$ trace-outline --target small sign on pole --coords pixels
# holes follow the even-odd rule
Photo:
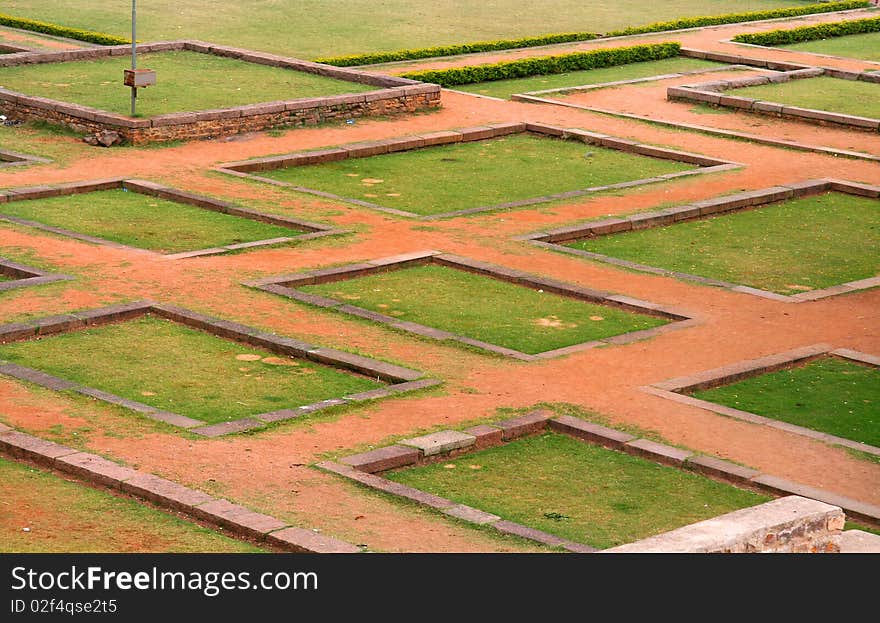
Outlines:
[[[137,89],[155,85],[157,81],[155,70],[137,68],[137,50],[136,35],[137,31],[136,24],[136,0],[132,0],[132,18],[131,39],[132,43],[131,58],[131,69],[124,70],[124,85],[130,87],[131,91],[131,116],[136,116]]]

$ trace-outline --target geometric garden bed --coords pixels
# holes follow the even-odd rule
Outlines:
[[[386,397],[439,384],[437,380],[423,378],[420,372],[329,348],[320,347],[173,306],[147,301],[142,301],[0,326],[0,366],[0,373],[57,391],[77,393],[133,411],[146,417],[211,437],[263,427],[271,423],[289,420],[330,407]]]
[[[733,162],[584,131],[530,123],[504,123],[344,146],[222,164],[218,171],[404,217],[431,220],[520,207],[666,181],[687,176],[731,170],[741,166]]]
[[[412,253],[321,270],[263,278],[244,284],[298,301],[364,319],[426,338],[460,343],[522,361],[537,361],[569,354],[608,344],[625,344],[692,325],[694,321],[682,312],[630,297],[598,291],[455,255],[431,251]]]
[[[161,253],[167,260],[218,254],[311,239],[340,233],[340,230],[324,225],[251,210],[224,201],[171,188],[143,180],[114,178],[57,185],[10,189],[0,193],[0,220],[31,227],[103,246]]]
[[[639,271],[683,279],[784,302],[803,302],[879,286],[880,277],[875,276],[877,210],[880,187],[828,179],[818,179],[704,200],[687,205],[535,233],[521,238],[541,247]]]
[[[10,261],[0,256],[0,292],[17,288],[34,286],[43,284],[72,279],[73,277],[66,275],[54,273],[49,273],[40,269]]]
[[[657,383],[641,388],[647,393],[754,424],[774,428],[880,457],[880,421],[877,416],[880,357],[847,349],[833,349],[825,344],[805,347]]]

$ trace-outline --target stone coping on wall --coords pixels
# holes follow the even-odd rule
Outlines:
[[[510,122],[360,143],[347,144],[337,147],[220,164],[217,170],[229,174],[256,180],[329,199],[358,205],[398,216],[424,220],[436,220],[498,210],[524,207],[564,199],[570,199],[599,192],[628,188],[687,176],[731,170],[743,166],[738,163],[672,149],[654,146],[579,129],[558,127],[544,124],[516,122]],[[549,195],[431,215],[424,215],[305,187],[257,175],[255,172],[310,165],[419,149],[436,146],[492,139],[498,137],[523,133],[574,141],[639,155],[693,164],[697,169],[602,186],[579,189]]]
[[[124,466],[100,456],[68,447],[21,432],[0,423],[0,453],[19,461],[25,461],[74,477],[91,485],[110,489],[114,492],[128,495],[151,504],[230,531],[233,535],[266,544],[285,551],[307,553],[359,553],[361,549],[352,544],[314,531],[291,525],[287,522],[149,473]]]
[[[215,255],[267,246],[299,242],[345,232],[330,226],[279,215],[265,213],[241,207],[229,202],[168,187],[149,181],[125,178],[108,178],[108,179],[84,181],[49,186],[45,185],[7,189],[0,192],[0,220],[30,227],[94,244],[156,255],[172,260]],[[241,243],[169,254],[161,254],[145,249],[128,245],[14,216],[3,214],[3,204],[9,202],[64,196],[107,190],[122,189],[211,211],[279,226],[305,230],[304,234]]]
[[[551,431],[572,437],[583,442],[641,457],[654,462],[698,473],[715,480],[778,497],[793,495],[809,498],[841,508],[849,515],[876,526],[880,524],[880,507],[770,475],[711,456],[703,455],[636,436],[568,415],[557,416],[547,410],[540,409],[508,420],[475,426],[463,431],[440,431],[331,461],[319,462],[317,467],[344,477],[374,490],[400,497],[472,524],[489,527],[552,547],[583,553],[596,552],[594,548],[509,521],[500,517],[382,477],[381,473],[391,470],[445,461],[457,456],[495,446],[530,435]]]
[[[292,299],[304,303],[336,311],[430,339],[456,342],[522,361],[540,361],[578,352],[599,346],[627,344],[691,326],[698,321],[688,312],[629,297],[591,289],[537,276],[521,271],[438,251],[420,251],[326,269],[268,277],[243,283],[244,285]],[[659,327],[617,335],[535,354],[529,354],[413,322],[406,321],[352,305],[345,301],[305,293],[296,288],[300,286],[338,281],[428,264],[433,264],[473,273],[522,286],[588,302],[611,306],[634,312],[668,319],[669,323]]]
[[[0,274],[10,279],[7,281],[0,281],[0,292],[6,291],[19,288],[35,286],[59,281],[70,280],[74,277],[58,273],[53,273],[34,267],[18,263],[0,256]]]
[[[247,62],[314,74],[340,80],[375,86],[377,90],[361,93],[268,102],[208,110],[169,113],[146,118],[131,117],[86,106],[35,96],[0,88],[0,108],[13,118],[38,119],[69,126],[78,131],[115,131],[127,140],[136,144],[154,141],[221,136],[282,125],[313,124],[343,115],[347,118],[436,107],[440,102],[440,87],[403,78],[378,74],[351,68],[341,68],[293,58],[194,40],[175,40],[140,44],[137,49],[143,54],[182,50],[231,58]],[[131,51],[129,44],[49,52],[25,52],[0,55],[0,68],[29,64],[59,63],[129,55]]]
[[[18,342],[43,336],[70,332],[110,323],[117,323],[148,315],[153,315],[182,324],[221,338],[235,341],[283,355],[303,359],[383,381],[386,387],[326,400],[312,404],[260,414],[220,423],[212,424],[160,409],[50,375],[39,370],[7,362],[0,362],[0,374],[39,385],[55,391],[70,391],[136,412],[150,419],[183,428],[201,436],[213,437],[260,428],[275,422],[290,420],[331,407],[378,399],[439,385],[439,380],[424,377],[421,372],[330,348],[313,345],[294,339],[264,332],[252,327],[216,318],[175,306],[146,300],[8,324],[0,325],[0,343]]]
[[[648,273],[677,278],[788,303],[801,303],[880,286],[880,276],[873,277],[791,295],[784,295],[769,291],[692,274],[650,266],[584,250],[567,247],[563,243],[589,238],[670,225],[681,222],[752,209],[782,201],[829,192],[838,192],[876,199],[880,197],[880,187],[853,182],[831,179],[816,179],[719,197],[656,211],[639,213],[626,217],[616,217],[520,236],[516,239],[527,241],[536,246]]]
[[[18,166],[24,166],[32,164],[43,164],[51,162],[51,160],[44,158],[15,152],[3,149],[0,149],[0,168],[4,168]]]
[[[871,445],[737,409],[691,396],[692,392],[730,384],[777,371],[801,366],[820,358],[833,357],[852,361],[862,365],[875,368],[880,367],[880,357],[848,349],[835,349],[826,344],[817,344],[751,360],[744,361],[684,377],[678,377],[640,388],[644,392],[680,403],[704,409],[721,415],[807,437],[830,444],[844,447],[880,457],[880,448]]]
[[[824,76],[845,80],[856,80],[880,84],[880,73],[868,72],[855,72],[823,67],[810,67],[773,75],[714,81],[667,88],[667,99],[675,101],[685,101],[745,111],[762,115],[794,119],[820,125],[829,125],[874,132],[880,132],[880,119],[869,118],[829,111],[810,109],[776,102],[772,102],[726,94],[726,92],[740,88],[787,82],[793,80],[809,79]]]

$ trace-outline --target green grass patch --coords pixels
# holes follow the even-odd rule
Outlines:
[[[443,266],[425,265],[329,283],[300,287],[303,291],[331,297],[403,320],[418,323],[530,354],[538,353],[602,338],[663,325],[667,320],[582,301]]]
[[[785,294],[824,288],[877,275],[880,259],[880,211],[876,200],[839,193],[828,193],[756,207],[749,210],[665,226],[576,241],[565,245],[644,264],[750,286]]]
[[[0,206],[0,212],[128,245],[164,253],[173,253],[286,236],[295,236],[303,231],[217,212],[121,189],[111,190],[42,199],[9,202]]]
[[[515,94],[533,91],[611,82],[641,78],[664,74],[722,67],[722,64],[703,60],[684,57],[675,57],[668,59],[634,63],[604,68],[570,72],[464,85],[455,88],[462,91],[506,99]]]
[[[880,118],[880,84],[821,76],[816,78],[794,80],[784,83],[763,85],[732,90],[729,94],[743,97],[752,98],[806,108],[872,118]]]
[[[494,139],[432,147],[376,156],[262,172],[263,176],[422,215],[428,215],[487,206],[561,192],[617,183],[693,169],[695,165],[635,155],[582,143],[525,134],[518,134]]]
[[[505,519],[599,548],[613,547],[766,501],[767,497],[713,481],[696,474],[652,463],[644,459],[584,443],[562,435],[547,433],[452,459],[446,462],[389,473],[388,478],[500,516]]]
[[[874,446],[880,446],[880,372],[875,368],[831,357],[816,360],[805,365],[752,377],[739,382],[693,393],[694,397]]]
[[[832,55],[874,61],[880,61],[880,32],[876,32],[797,43],[781,47],[797,51]]]
[[[0,346],[0,358],[44,371],[59,377],[179,414],[212,423],[227,421],[265,412],[305,405],[383,386],[380,382],[308,361],[279,356],[183,326],[168,320],[147,316],[135,320],[34,340]],[[259,355],[260,360],[240,360],[241,355]]]
[[[168,113],[230,107],[254,103],[362,92],[375,89],[371,86],[329,78],[308,73],[246,62],[240,60],[188,51],[171,51],[139,55],[139,66],[157,70],[157,85],[139,91],[138,114],[145,117]],[[0,82],[5,88],[24,93],[88,106],[125,115],[130,113],[130,90],[122,85],[122,70],[130,66],[130,56],[115,56],[102,59],[56,63],[25,65],[0,69]]]
[[[0,551],[8,553],[51,553],[122,552],[189,553],[206,552],[229,553],[255,553],[263,550],[251,544],[234,540],[219,533],[127,498],[123,498],[64,479],[52,474],[0,458],[0,520],[4,529],[0,531]]]

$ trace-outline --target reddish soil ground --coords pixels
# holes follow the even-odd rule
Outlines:
[[[94,246],[20,227],[0,226],[0,245],[79,277],[75,281],[0,295],[0,321],[58,313],[147,297],[178,304],[295,337],[399,362],[445,380],[439,390],[306,419],[250,435],[211,440],[190,438],[127,413],[0,378],[0,420],[28,432],[72,444],[352,542],[387,551],[522,551],[526,546],[448,521],[435,514],[369,493],[309,466],[330,453],[382,443],[390,437],[494,417],[499,407],[527,407],[542,402],[567,402],[601,414],[613,424],[641,426],[676,444],[746,464],[762,471],[880,505],[880,466],[829,445],[765,427],[758,427],[644,394],[638,386],[819,342],[880,354],[880,292],[874,290],[802,304],[787,304],[647,274],[633,273],[528,246],[511,237],[606,214],[616,214],[818,177],[833,177],[879,184],[880,170],[876,163],[793,151],[681,131],[562,107],[497,101],[444,92],[444,109],[432,114],[288,131],[277,137],[264,134],[145,150],[94,150],[62,167],[50,164],[0,173],[2,187],[71,181],[115,175],[141,177],[351,229],[351,236],[232,255],[172,262],[141,253]],[[622,194],[582,198],[571,202],[428,223],[400,219],[354,206],[328,203],[273,187],[229,178],[209,171],[216,163],[342,143],[513,120],[524,120],[582,128],[733,160],[746,166],[738,170],[638,188]],[[241,287],[245,279],[425,249],[440,249],[571,282],[682,308],[700,320],[698,326],[629,345],[596,349],[545,362],[518,363],[401,334]],[[836,141],[876,153],[876,137],[800,124],[771,122],[799,142],[826,145]],[[699,48],[726,49],[718,40],[757,26],[738,26],[665,36]],[[654,86],[627,88],[633,104],[668,114]],[[620,97],[617,89],[594,92],[591,97]],[[827,16],[792,22],[831,21]]]

